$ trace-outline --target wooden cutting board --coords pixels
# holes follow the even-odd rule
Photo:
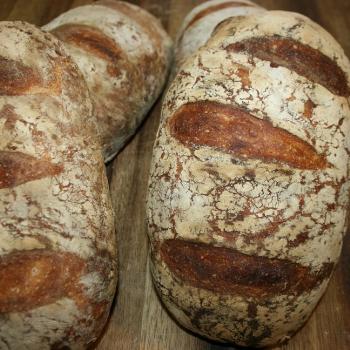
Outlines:
[[[145,204],[149,169],[153,144],[159,121],[161,104],[160,99],[137,134],[108,167],[111,189],[116,215],[116,221],[119,246],[119,262],[120,270],[118,290],[110,319],[102,337],[96,346],[96,350],[209,350],[220,349],[232,350],[236,348],[206,341],[187,332],[178,326],[167,313],[156,296],[149,273],[148,258],[148,244],[145,220]],[[289,343],[273,349],[294,350],[350,350],[350,238],[349,234],[344,243],[343,255],[324,297],[306,325]],[[350,57],[350,0],[261,0],[256,2],[268,9],[274,9],[294,11],[307,15],[320,24],[336,37]],[[93,2],[90,0],[0,0],[0,20],[24,20],[38,25],[42,25],[70,8]],[[140,5],[161,19],[173,39],[183,19],[190,9],[203,1],[197,0],[134,0],[129,2]]]

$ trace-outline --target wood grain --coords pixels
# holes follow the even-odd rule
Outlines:
[[[108,172],[111,180],[110,184],[116,213],[116,221],[119,246],[119,261],[120,271],[118,291],[109,323],[95,350],[101,350],[216,350],[234,350],[234,347],[212,343],[186,332],[175,323],[162,306],[155,293],[149,273],[148,244],[145,217],[145,203],[152,148],[159,122],[161,102],[160,99],[137,134],[112,163],[108,165]],[[326,293],[324,297],[306,325],[289,343],[273,350],[345,350],[350,348],[350,235],[344,241],[343,255]],[[303,13],[319,23],[334,35],[350,57],[350,0],[258,0],[259,4],[269,9],[289,10]],[[90,0],[0,0],[0,20],[24,20],[39,25],[43,25],[59,14],[70,8],[93,2]],[[194,6],[204,1],[186,0],[133,0],[129,2],[140,5],[159,17],[170,34],[174,38],[179,27],[187,12]]]

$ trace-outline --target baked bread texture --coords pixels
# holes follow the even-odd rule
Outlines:
[[[221,22],[231,17],[244,16],[259,13],[266,10],[253,2],[248,0],[209,0],[211,1],[206,1],[196,7],[186,16],[180,29],[177,37],[175,49],[176,51],[176,67],[179,68],[184,63],[185,59],[194,53],[207,42],[216,26]]]
[[[66,48],[80,69],[86,81],[93,104],[99,132],[101,136],[105,162],[111,160],[135,131],[162,91],[166,80],[172,57],[172,42],[158,20],[146,11],[141,8],[126,2],[110,0],[103,0],[92,4],[75,8],[61,15],[42,28],[50,31],[65,43]]]
[[[208,42],[182,64],[164,99],[161,123],[155,143],[148,198],[148,217],[152,256],[152,272],[156,288],[165,305],[180,324],[194,332],[214,340],[246,346],[266,346],[287,340],[304,324],[324,293],[341,251],[349,201],[349,171],[350,131],[349,86],[350,64],[341,47],[330,34],[306,17],[295,13],[279,11],[261,11],[250,16],[229,18],[219,25]]]
[[[116,248],[113,215],[104,163],[92,113],[92,106],[85,81],[77,67],[68,55],[61,42],[51,34],[43,32],[35,26],[22,22],[0,22],[0,234],[0,349],[22,350],[71,349],[83,349],[97,338],[106,322],[116,286]]]

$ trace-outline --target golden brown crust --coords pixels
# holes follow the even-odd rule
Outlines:
[[[25,252],[14,252],[5,256],[0,257],[0,313],[15,312],[20,312],[30,310],[40,306],[50,304],[63,297],[72,297],[83,287],[79,283],[79,279],[84,272],[85,264],[84,260],[73,254],[42,250],[32,250]]]
[[[304,117],[308,118],[309,120],[312,116],[313,112],[313,110],[316,106],[316,104],[310,99],[309,99],[305,102],[304,107],[304,111],[303,113]]]
[[[45,159],[38,159],[30,155],[21,152],[7,151],[0,151],[0,189],[14,187],[26,183],[30,181],[37,180],[42,178],[55,176],[59,174],[63,171],[64,167],[62,164],[55,164]]]
[[[329,166],[324,156],[318,154],[313,147],[304,141],[284,130],[273,126],[271,122],[259,119],[237,107],[209,101],[202,101],[183,105],[170,119],[169,123],[172,136],[188,147],[207,146],[216,148],[240,158],[260,159],[266,162],[280,162],[299,169],[322,169]]]
[[[24,65],[19,62],[10,60],[0,56],[0,95],[15,96],[21,95],[29,90],[34,86],[38,86],[43,84],[40,74],[32,68]]]
[[[10,60],[0,56],[0,96],[17,96],[29,94],[37,94],[49,92],[53,94],[58,95],[61,91],[61,79],[62,71],[69,62],[63,58],[57,58],[53,63],[52,68],[44,82],[42,74],[37,70],[31,67],[29,67],[17,61]]]
[[[336,62],[319,51],[309,46],[290,38],[284,38],[277,35],[267,37],[262,37],[252,38],[226,46],[227,51],[246,52],[253,56],[261,59],[270,61],[272,67],[282,66],[294,71],[310,80],[323,86],[333,93],[337,95],[346,97],[350,96],[350,90],[347,81],[346,75]]]
[[[241,67],[236,70],[237,77],[238,75],[241,80],[243,90],[244,89],[249,89],[251,86],[251,81],[249,75],[249,70],[243,67]]]
[[[98,29],[91,26],[76,24],[65,24],[54,29],[52,32],[55,35],[61,40],[67,43],[72,44],[83,49],[89,53],[107,61],[108,65],[107,69],[109,74],[116,77],[120,71],[119,65],[121,57],[123,54],[121,49],[114,40],[113,40]]]
[[[312,273],[310,269],[287,260],[273,259],[263,257],[246,255],[236,250],[194,242],[174,239],[164,241],[161,247],[161,257],[175,276],[197,288],[202,288],[220,294],[240,295],[247,297],[260,298],[271,297],[281,294],[298,296],[313,289],[332,273],[333,264],[324,264],[321,270],[317,273]]]

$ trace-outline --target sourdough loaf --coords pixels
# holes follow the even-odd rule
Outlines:
[[[116,249],[112,209],[103,159],[92,116],[92,105],[84,79],[60,42],[52,35],[24,22],[0,22],[0,234],[0,349],[22,350],[71,349],[83,349],[98,337],[106,321],[116,285]]]
[[[322,296],[341,252],[343,235],[346,231],[346,215],[349,202],[349,173],[350,131],[349,86],[350,64],[342,49],[332,36],[311,20],[299,14],[280,11],[262,11],[255,15],[228,19],[218,26],[208,43],[183,64],[167,92],[163,105],[162,118],[155,145],[151,172],[148,203],[149,234],[152,252],[152,271],[156,289],[171,313],[184,327],[211,339],[247,346],[265,346],[286,340],[303,325]]]
[[[171,59],[171,41],[158,20],[146,11],[136,6],[126,2],[110,0],[103,0],[92,4],[73,9],[59,16],[43,28],[51,32],[64,42],[67,50],[79,67],[87,83],[94,107],[94,111],[102,141],[102,145],[105,161],[110,160],[123,146],[127,140],[135,131],[161,92],[166,79]]]

